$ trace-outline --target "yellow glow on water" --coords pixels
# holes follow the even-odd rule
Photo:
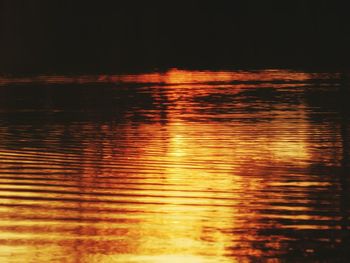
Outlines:
[[[186,263],[247,262],[270,258],[276,263],[280,254],[287,253],[302,230],[337,229],[342,215],[335,207],[339,206],[339,192],[329,199],[329,192],[341,189],[331,177],[331,169],[321,173],[322,166],[336,167],[341,159],[342,147],[336,130],[310,119],[311,108],[304,99],[293,100],[289,91],[279,92],[277,83],[282,82],[301,96],[302,86],[295,87],[296,82],[302,83],[312,78],[311,74],[282,70],[267,70],[258,72],[238,71],[187,71],[174,69],[169,71],[134,75],[59,77],[38,77],[34,79],[1,79],[0,84],[17,83],[98,83],[139,84],[127,96],[143,100],[145,93],[150,95],[150,104],[133,105],[117,108],[120,119],[77,118],[66,122],[51,116],[47,122],[16,125],[0,129],[0,213],[2,220],[0,224],[0,259],[18,258],[22,262],[107,262],[182,262]],[[270,93],[288,97],[283,102],[271,100]],[[124,86],[112,87],[117,98]],[[256,86],[256,82],[265,82],[265,87]],[[32,142],[24,147],[22,142]]]

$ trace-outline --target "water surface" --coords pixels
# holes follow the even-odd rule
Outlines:
[[[283,262],[337,262],[350,260],[350,256],[349,129],[350,120],[348,75],[337,73],[311,73],[282,70],[240,71],[172,71],[127,75],[74,76],[41,76],[28,78],[0,77],[0,262],[196,262],[255,262],[260,261]]]

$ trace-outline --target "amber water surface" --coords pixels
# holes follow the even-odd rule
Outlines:
[[[0,77],[0,262],[67,262],[72,263],[153,262],[158,263],[257,262],[350,262],[350,248],[350,152],[349,75],[341,73],[312,73],[284,70],[238,71],[187,71],[175,70],[129,75],[8,77]]]

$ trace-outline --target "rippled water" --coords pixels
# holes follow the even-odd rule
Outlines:
[[[259,261],[284,262],[337,262],[350,260],[349,124],[350,120],[348,75],[337,73],[310,73],[281,70],[215,72],[171,70],[167,72],[132,75],[92,76],[42,76],[31,78],[0,77],[0,262],[7,262],[255,262]]]

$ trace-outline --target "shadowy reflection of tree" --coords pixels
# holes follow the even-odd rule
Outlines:
[[[161,89],[153,90],[133,85],[124,86],[112,85],[99,85],[95,84],[81,85],[77,84],[53,85],[34,84],[30,85],[24,85],[2,86],[0,94],[1,124],[7,131],[3,134],[15,138],[19,138],[18,142],[9,138],[16,146],[25,144],[20,138],[24,133],[32,139],[32,146],[40,147],[45,141],[46,136],[55,130],[55,125],[63,125],[67,128],[66,132],[62,134],[62,138],[67,137],[65,134],[75,124],[87,122],[92,124],[95,123],[121,123],[130,121],[135,123],[150,122],[166,122],[166,98]],[[74,131],[80,134],[85,131]],[[2,140],[3,146],[6,140]]]
[[[274,227],[261,229],[259,233],[266,238],[268,244],[274,236],[282,236],[284,240],[280,241],[280,248],[275,252],[282,253],[279,257],[285,260],[300,261],[308,260],[331,261],[347,261],[350,257],[349,249],[350,245],[350,227],[349,218],[350,206],[349,183],[349,169],[350,165],[349,154],[350,147],[349,142],[349,116],[350,108],[348,102],[350,95],[349,79],[343,78],[331,84],[314,83],[310,86],[305,87],[303,97],[306,108],[310,126],[308,131],[311,148],[309,149],[312,154],[311,162],[306,171],[300,173],[309,173],[301,178],[326,184],[324,186],[301,188],[304,195],[300,200],[305,202],[306,211],[289,211],[290,215],[304,215],[306,219],[272,219],[271,223]],[[294,200],[293,192],[288,193],[289,189],[285,187],[286,196],[290,195],[290,203]],[[289,180],[288,176],[284,176],[282,180]],[[306,228],[299,228],[299,226],[306,226]]]

